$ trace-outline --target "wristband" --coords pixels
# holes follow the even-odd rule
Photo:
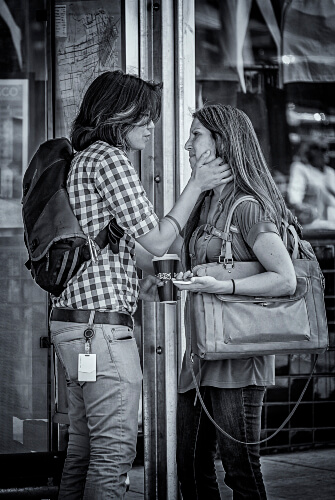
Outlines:
[[[165,218],[169,219],[174,222],[175,225],[177,226],[179,234],[180,234],[182,230],[180,225],[178,221],[172,216],[168,214],[164,216],[166,217]]]
[[[233,285],[233,289],[232,293],[234,296],[235,292],[235,283],[234,279],[231,279],[231,281]]]
[[[162,220],[164,220],[164,219],[169,223],[170,223],[174,230],[176,237],[177,237],[179,233],[178,234],[178,229],[176,224],[171,220],[165,216]]]

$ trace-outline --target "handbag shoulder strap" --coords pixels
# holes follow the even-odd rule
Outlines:
[[[279,433],[285,426],[294,414],[302,399],[312,378],[317,363],[318,357],[318,353],[315,357],[312,369],[303,389],[295,405],[289,414],[283,422],[275,432],[263,439],[253,442],[241,441],[232,436],[220,427],[213,418],[210,414],[203,400],[197,380],[194,372],[193,365],[193,353],[191,353],[190,360],[190,367],[191,373],[197,396],[203,409],[210,420],[220,433],[227,437],[233,441],[246,445],[258,445],[267,441],[271,439]]]
[[[246,201],[250,201],[255,203],[259,203],[254,197],[249,195],[246,195],[239,198],[234,202],[229,211],[226,221],[224,229],[224,233],[226,236],[223,240],[223,244],[221,250],[221,254],[219,258],[219,262],[224,264],[224,266],[228,269],[233,267],[232,237],[231,227],[231,223],[233,215],[235,210],[242,202]]]
[[[233,215],[233,214],[235,210],[242,202],[247,201],[251,201],[255,203],[259,203],[258,202],[253,196],[250,195],[246,195],[239,198],[235,201],[231,207],[227,216],[227,217],[224,230],[225,233],[230,233],[230,228]]]
[[[228,268],[233,267],[232,240],[231,222],[235,210],[242,202],[247,201],[251,201],[255,203],[259,203],[253,196],[249,195],[245,195],[235,200],[228,213],[224,228],[224,232],[215,227],[207,223],[203,225],[199,226],[193,234],[189,243],[189,250],[191,261],[193,267],[193,260],[195,256],[195,243],[198,236],[200,230],[206,231],[210,234],[217,236],[223,240],[219,262],[224,264]]]

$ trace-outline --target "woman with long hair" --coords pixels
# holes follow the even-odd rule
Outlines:
[[[126,477],[135,457],[138,428],[138,411],[142,376],[138,351],[133,333],[133,317],[139,297],[139,284],[137,268],[152,270],[151,254],[163,255],[175,239],[180,227],[184,226],[198,196],[204,190],[214,187],[229,178],[229,171],[220,158],[207,162],[205,153],[199,160],[186,187],[169,214],[159,220],[128,155],[129,151],[142,151],[147,144],[161,112],[161,85],[119,71],[105,72],[95,79],[86,91],[72,129],[72,143],[76,153],[72,161],[67,181],[70,204],[84,233],[94,240],[113,218],[124,233],[119,242],[118,249],[112,245],[96,249],[97,257],[84,263],[59,297],[52,297],[53,306],[50,323],[51,337],[58,357],[64,369],[67,382],[69,429],[69,439],[66,458],[60,487],[59,498],[94,500],[119,499],[124,498],[126,487]],[[142,295],[154,299],[158,280],[153,276],[142,280]]]
[[[240,110],[227,105],[216,104],[203,107],[194,113],[189,140],[185,143],[192,169],[204,150],[211,150],[211,158],[220,157],[231,167],[233,180],[224,186],[219,186],[201,194],[184,230],[184,241],[180,237],[175,246],[183,254],[185,272],[177,277],[192,283],[175,285],[189,292],[259,296],[278,296],[292,294],[296,287],[296,276],[289,254],[280,236],[283,221],[294,222],[270,174],[253,127],[247,115]],[[218,448],[225,472],[225,482],[233,491],[233,499],[266,499],[266,492],[261,471],[259,444],[242,444],[231,440],[217,430],[203,411],[196,394],[189,364],[190,346],[187,345],[179,382],[177,427],[178,431],[177,450],[178,475],[184,500],[221,499],[216,479],[214,459]],[[260,439],[262,403],[266,386],[274,383],[274,355],[248,358],[211,361],[201,360],[195,357],[193,366],[205,404],[218,425],[240,442],[256,443]],[[197,266],[205,263],[218,262],[223,240],[212,231],[213,227],[222,231],[230,208],[236,200],[245,195],[251,195],[254,200],[241,202],[234,212],[232,223],[232,245],[235,261],[260,261],[266,272],[245,278],[221,281],[209,276],[197,276]],[[191,325],[185,324],[186,331]],[[194,252],[190,256],[190,246]]]

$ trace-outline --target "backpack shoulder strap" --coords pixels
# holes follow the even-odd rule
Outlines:
[[[104,248],[109,244],[112,251],[115,254],[119,253],[119,240],[124,236],[124,230],[119,226],[114,217],[99,233],[95,239],[95,243],[99,246],[100,250]]]

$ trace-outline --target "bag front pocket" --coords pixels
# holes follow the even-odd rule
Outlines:
[[[274,301],[267,301],[254,303],[248,302],[233,302],[229,303],[225,302],[221,302],[221,312],[223,320],[223,335],[224,343],[229,344],[255,344],[260,343],[301,341],[310,339],[311,332],[305,299],[302,298],[297,301],[285,302],[281,302],[280,305]],[[292,321],[295,317],[297,321]]]
[[[306,294],[309,287],[306,280],[293,297],[284,297],[258,298],[238,296],[217,296],[213,294],[199,293],[193,294],[190,300],[194,319],[191,324],[192,334],[192,351],[201,357],[207,359],[223,359],[254,356],[294,350],[295,343],[297,347],[307,345],[311,341],[312,331],[306,303]]]

